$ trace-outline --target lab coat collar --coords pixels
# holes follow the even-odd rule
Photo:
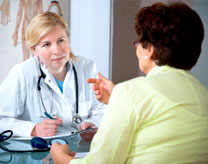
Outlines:
[[[42,70],[46,75],[46,78],[44,80],[45,83],[53,90],[58,94],[64,99],[63,95],[57,85],[54,77],[53,76],[48,70],[45,64],[41,63],[40,64],[40,66]],[[71,72],[72,68],[72,62],[70,58],[69,61],[65,64],[67,64],[67,72]],[[41,61],[37,61],[39,62]]]

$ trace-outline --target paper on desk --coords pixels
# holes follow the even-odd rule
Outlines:
[[[41,138],[47,139],[58,138],[63,137],[70,136],[72,131],[74,131],[73,129],[71,130],[70,130],[66,129],[68,130],[64,129],[60,129],[56,132],[58,133],[54,136],[47,137],[43,137]],[[34,137],[30,136],[24,136],[26,137],[22,136],[14,136],[10,139],[19,140],[30,140]]]
[[[75,158],[82,158],[86,156],[88,152],[78,152],[77,154],[76,152]]]
[[[58,138],[70,136],[85,132],[95,129],[97,129],[97,127],[90,127],[92,128],[88,128],[84,130],[78,130],[73,128],[69,129],[71,130],[63,128],[59,128],[56,135],[54,136],[47,137],[43,137],[41,138],[47,139]],[[29,136],[27,137],[18,136],[14,136],[10,139],[19,140],[30,140],[34,137]]]

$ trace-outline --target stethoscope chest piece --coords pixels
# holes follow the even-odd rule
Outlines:
[[[78,125],[82,122],[82,118],[78,115],[74,115],[72,118],[72,122],[74,125]]]

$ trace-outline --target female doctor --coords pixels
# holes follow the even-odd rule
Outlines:
[[[89,84],[86,83],[87,78],[97,76],[96,66],[95,63],[82,57],[74,56],[70,50],[69,39],[69,29],[65,20],[60,16],[55,13],[48,12],[37,15],[33,18],[28,26],[26,33],[26,39],[27,45],[31,50],[34,56],[31,58],[13,67],[6,78],[2,83],[0,87],[0,130],[12,129],[15,136],[39,136],[44,137],[56,135],[58,129],[62,128],[66,130],[71,130],[72,127],[76,127],[80,129],[85,129],[89,127],[99,126],[99,122],[101,119],[105,105],[98,102],[95,97],[91,89]],[[94,131],[83,134],[82,137],[86,139],[91,139],[96,131]]]

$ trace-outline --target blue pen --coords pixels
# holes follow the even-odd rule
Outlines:
[[[55,119],[55,118],[51,116],[51,115],[46,112],[44,112],[44,114],[47,118],[51,119]],[[63,125],[59,125],[62,126],[63,128]]]
[[[46,112],[44,112],[44,114],[47,118],[52,119],[56,119],[54,118]]]

